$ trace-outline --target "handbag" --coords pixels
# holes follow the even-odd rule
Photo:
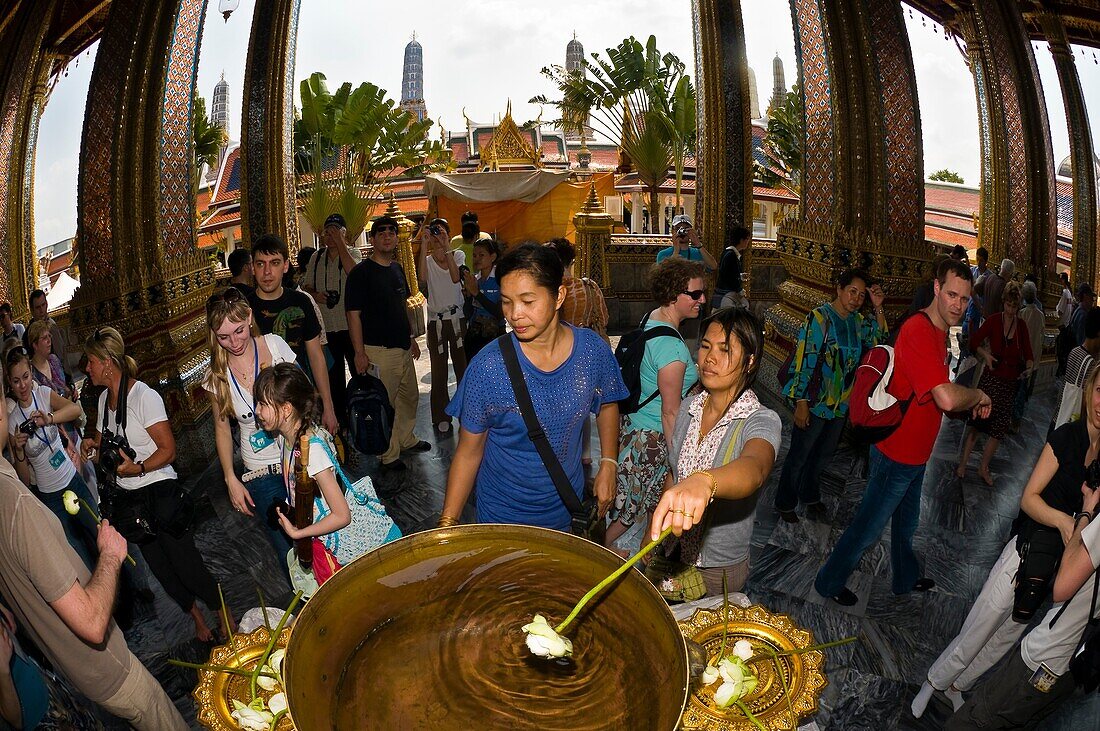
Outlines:
[[[340,466],[332,450],[326,441],[317,437],[311,437],[310,442],[320,444],[326,452],[343,487],[351,515],[351,523],[338,531],[318,537],[320,541],[342,567],[363,554],[401,537],[402,532],[389,515],[376,494],[370,476],[365,476],[355,483],[351,482]],[[314,497],[314,523],[332,512],[320,497]],[[317,576],[319,584],[323,580]]]
[[[528,437],[535,447],[563,503],[571,515],[570,533],[601,544],[605,523],[599,514],[598,503],[593,496],[586,495],[583,503],[577,496],[538,419],[525,382],[511,335],[507,333],[497,339],[522,418],[527,429]]]

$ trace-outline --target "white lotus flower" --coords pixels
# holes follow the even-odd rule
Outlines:
[[[76,516],[80,510],[80,501],[78,496],[71,490],[65,490],[62,495],[63,504],[67,513],[72,516]]]
[[[250,705],[246,705],[233,698],[234,709],[230,715],[244,731],[269,731],[270,725],[274,718],[273,714],[264,709],[262,699],[258,699]]]
[[[716,682],[720,676],[719,670],[714,666],[708,664],[701,675],[701,681],[704,686],[708,686]]]
[[[734,645],[733,650],[733,654],[737,657],[746,662],[752,658],[754,653],[751,642],[745,639],[740,639]]]
[[[758,680],[751,670],[740,657],[736,656],[732,658],[725,658],[720,661],[718,668],[718,672],[724,682],[715,693],[715,703],[721,708],[725,708],[752,692],[757,686]]]
[[[560,635],[550,626],[542,615],[536,613],[532,622],[522,627],[523,631],[527,634],[526,643],[530,651],[537,656],[547,658],[560,658],[572,655],[573,650],[571,641]]]
[[[720,708],[726,708],[741,697],[738,693],[740,684],[736,684],[727,681],[722,684],[714,694],[714,700],[716,705]]]
[[[272,653],[269,659],[268,663],[277,675],[281,673],[281,665],[286,653],[285,649],[278,649]]]
[[[263,689],[267,691],[272,691],[278,686],[278,680],[274,677],[269,677],[269,674],[274,676],[275,672],[268,664],[261,667],[260,675],[256,678],[256,683]]]
[[[271,697],[268,702],[268,707],[271,712],[276,715],[286,711],[288,709],[288,705],[286,697],[284,693],[278,693]]]

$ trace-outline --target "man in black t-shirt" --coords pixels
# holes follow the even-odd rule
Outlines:
[[[324,427],[334,434],[338,431],[338,424],[332,402],[325,358],[320,339],[322,329],[310,297],[302,292],[284,288],[282,282],[289,265],[289,253],[286,245],[279,237],[268,233],[256,240],[252,247],[252,259],[256,288],[248,297],[257,326],[262,334],[274,333],[283,339],[295,352],[298,364],[310,374],[322,400],[324,412],[322,421]]]
[[[356,373],[371,371],[385,384],[390,401],[396,411],[389,448],[380,456],[383,471],[406,469],[400,458],[401,450],[428,451],[431,444],[418,438],[414,432],[419,392],[413,361],[421,355],[411,329],[407,309],[407,300],[410,294],[404,270],[395,260],[398,228],[396,220],[387,215],[373,221],[369,235],[374,252],[349,272],[345,289],[348,330],[354,354]]]
[[[743,257],[750,245],[752,238],[750,232],[745,227],[735,227],[731,233],[731,238],[735,243],[725,249],[720,260],[712,301],[715,308],[730,306],[748,306],[744,296],[743,275]],[[728,295],[733,295],[729,300],[725,301]]]

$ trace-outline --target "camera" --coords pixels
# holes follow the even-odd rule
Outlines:
[[[341,295],[339,290],[326,290],[326,306],[328,309],[332,309],[339,303]]]
[[[438,225],[430,225],[428,228],[429,233],[434,236],[438,236],[443,232],[443,228]]]
[[[1088,465],[1086,469],[1086,484],[1093,490],[1100,488],[1100,457]]]
[[[124,435],[116,435],[109,430],[104,430],[101,439],[99,461],[100,468],[107,474],[116,475],[118,467],[122,464],[122,454],[126,454],[131,460],[136,460],[136,453],[130,445]]]
[[[28,436],[33,436],[37,430],[38,426],[34,419],[30,418],[25,421],[18,426],[18,431]]]

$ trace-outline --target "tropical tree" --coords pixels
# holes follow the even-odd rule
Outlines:
[[[194,149],[194,170],[192,184],[196,195],[203,164],[212,168],[218,164],[220,152],[226,141],[226,133],[222,128],[212,123],[208,116],[204,98],[196,92],[193,97],[192,126]]]
[[[417,121],[388,98],[385,90],[367,82],[354,89],[350,83],[343,83],[334,94],[329,92],[324,75],[316,72],[299,84],[302,107],[295,128],[296,169],[300,175],[313,173],[313,188],[304,213],[315,230],[320,230],[324,218],[334,210],[340,210],[347,222],[349,237],[355,239],[363,229],[371,206],[382,198],[387,181],[395,174],[418,177],[443,167],[450,154],[441,140],[429,140],[427,136],[433,124],[430,119]],[[326,184],[321,173],[331,163],[334,167],[341,163],[345,173],[337,185]]]
[[[947,182],[961,184],[965,183],[964,179],[956,172],[946,168],[934,172],[929,176],[929,180],[934,181]]]
[[[676,172],[677,202],[680,198],[684,159],[694,151],[696,138],[695,91],[682,61],[674,54],[659,52],[654,35],[650,36],[645,46],[633,37],[626,38],[617,46],[606,50],[607,60],[596,53],[584,61],[584,72],[572,72],[559,65],[542,68],[542,74],[554,83],[561,97],[553,101],[542,95],[532,98],[531,103],[552,103],[560,113],[559,124],[567,131],[581,131],[586,122],[608,139],[616,141],[631,163],[648,192],[651,215],[655,217],[659,208],[658,190],[672,167]]]
[[[757,177],[767,186],[787,189],[796,195],[800,194],[804,152],[804,122],[802,98],[799,86],[795,83],[779,105],[772,108],[762,147],[769,164],[763,165],[754,161]]]

